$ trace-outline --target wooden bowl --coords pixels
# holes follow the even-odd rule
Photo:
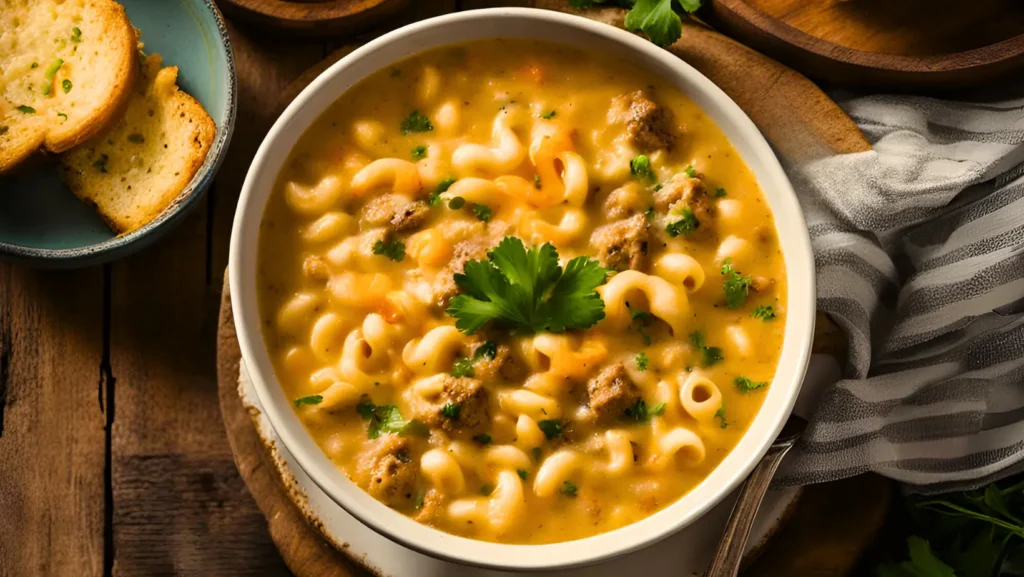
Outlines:
[[[811,77],[847,86],[910,90],[953,90],[977,87],[983,83],[1007,79],[1024,68],[1024,2],[1017,0],[975,0],[968,5],[951,0],[712,0],[704,15],[712,24],[733,37],[785,63]]]
[[[408,4],[409,0],[217,0],[219,5],[229,17],[247,22],[262,27],[275,29],[285,33],[321,36],[352,33],[363,30],[394,15]]]

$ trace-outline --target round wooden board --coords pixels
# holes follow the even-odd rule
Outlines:
[[[747,112],[786,162],[799,162],[829,154],[869,151],[870,145],[845,113],[812,83],[799,74],[703,26],[687,22],[683,38],[669,49],[713,80]],[[218,327],[217,369],[220,407],[238,470],[268,522],[269,533],[292,572],[299,576],[362,576],[370,573],[330,544],[316,527],[309,524],[295,500],[296,496],[284,485],[271,454],[254,427],[253,417],[238,395],[240,353],[233,323],[229,291],[225,280]],[[751,577],[788,577],[813,574],[817,577],[839,577],[847,574],[884,522],[892,496],[892,485],[881,477],[865,476],[807,488],[787,524],[745,574]],[[845,356],[842,334],[824,315],[819,315],[815,337],[815,352]],[[282,96],[280,111],[321,72],[354,48],[345,46],[302,75]],[[586,16],[621,27],[623,10],[602,9],[585,12]],[[536,6],[578,13],[563,0],[535,0]]]
[[[217,0],[218,5],[232,20],[248,22],[264,28],[273,29],[292,34],[322,36],[351,33],[363,30],[376,23],[396,14],[408,5],[409,0]]]
[[[954,90],[976,88],[987,82],[1007,80],[1024,69],[1024,4],[1015,0],[975,0],[967,10],[958,0],[825,0],[814,2],[799,0],[712,0],[702,14],[718,28],[747,44],[815,78],[846,86],[883,88],[898,90]]]

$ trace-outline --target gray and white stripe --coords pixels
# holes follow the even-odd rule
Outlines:
[[[974,104],[905,96],[872,96],[843,98],[839,101],[874,145],[874,151],[826,158],[788,169],[806,214],[816,261],[819,306],[848,334],[850,349],[845,378],[826,390],[803,441],[784,465],[778,481],[787,485],[821,482],[873,471],[929,492],[991,481],[1000,475],[1024,469],[1024,99],[998,103]]]

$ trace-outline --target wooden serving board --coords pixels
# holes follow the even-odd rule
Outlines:
[[[681,40],[669,49],[717,83],[747,112],[786,162],[800,162],[825,155],[870,150],[870,145],[849,118],[811,82],[799,74],[699,24],[687,23]],[[220,406],[234,458],[243,479],[267,520],[271,537],[291,570],[300,577],[325,575],[360,576],[368,574],[361,565],[328,543],[317,527],[310,525],[298,504],[303,498],[283,483],[271,452],[253,426],[253,416],[238,395],[240,355],[232,318],[229,291],[224,284],[217,336],[217,372]],[[794,575],[845,576],[884,521],[891,497],[891,485],[879,477],[865,477],[808,488],[792,515],[792,519],[746,574],[761,577],[790,577]],[[844,356],[845,343],[839,330],[820,314],[815,337],[815,352]],[[337,50],[298,78],[282,95],[278,112],[323,70],[353,49],[352,45]],[[623,10],[601,8],[585,15],[615,25],[622,24]],[[564,0],[536,0],[535,6],[574,12]],[[481,0],[463,0],[462,9],[514,3]]]
[[[409,0],[217,0],[222,9],[233,19],[296,35],[306,35],[323,36],[350,33],[361,30],[395,15],[409,4]]]
[[[985,83],[1007,81],[1024,69],[1024,3],[1017,0],[976,0],[968,5],[956,0],[711,0],[702,15],[724,32],[812,77],[847,86],[908,90],[912,89],[949,90],[976,88]]]

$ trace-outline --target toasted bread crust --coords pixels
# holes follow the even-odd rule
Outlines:
[[[19,78],[17,71],[7,78],[0,78],[0,128],[6,134],[0,134],[0,174],[7,172],[37,151],[44,150],[57,153],[67,150],[98,134],[118,118],[126,106],[138,76],[138,37],[122,6],[111,0],[82,0],[82,4],[75,8],[88,16],[87,39],[70,41],[67,20],[61,29],[53,32],[63,43],[54,42],[53,51],[40,55],[37,40],[21,39],[19,35],[40,34],[28,24],[32,19],[28,18],[19,26],[19,20],[11,9],[12,19],[6,23],[0,17],[0,24],[13,39],[10,46],[25,47],[33,53],[0,55],[0,72],[8,64],[10,70],[24,71]],[[104,70],[102,86],[95,87],[103,99],[86,98],[85,102],[99,104],[94,106],[74,106],[79,93],[61,89],[61,82],[66,80],[80,89],[89,85],[87,73],[92,66]],[[45,11],[53,2],[34,0],[26,5],[30,16],[33,10]],[[65,63],[48,82],[43,82],[44,71],[59,60]],[[18,112],[17,107],[24,105],[36,109],[33,113]],[[25,59],[34,61],[30,69],[26,64]],[[42,92],[47,83],[50,92]],[[66,5],[62,5],[62,10],[72,10]]]

